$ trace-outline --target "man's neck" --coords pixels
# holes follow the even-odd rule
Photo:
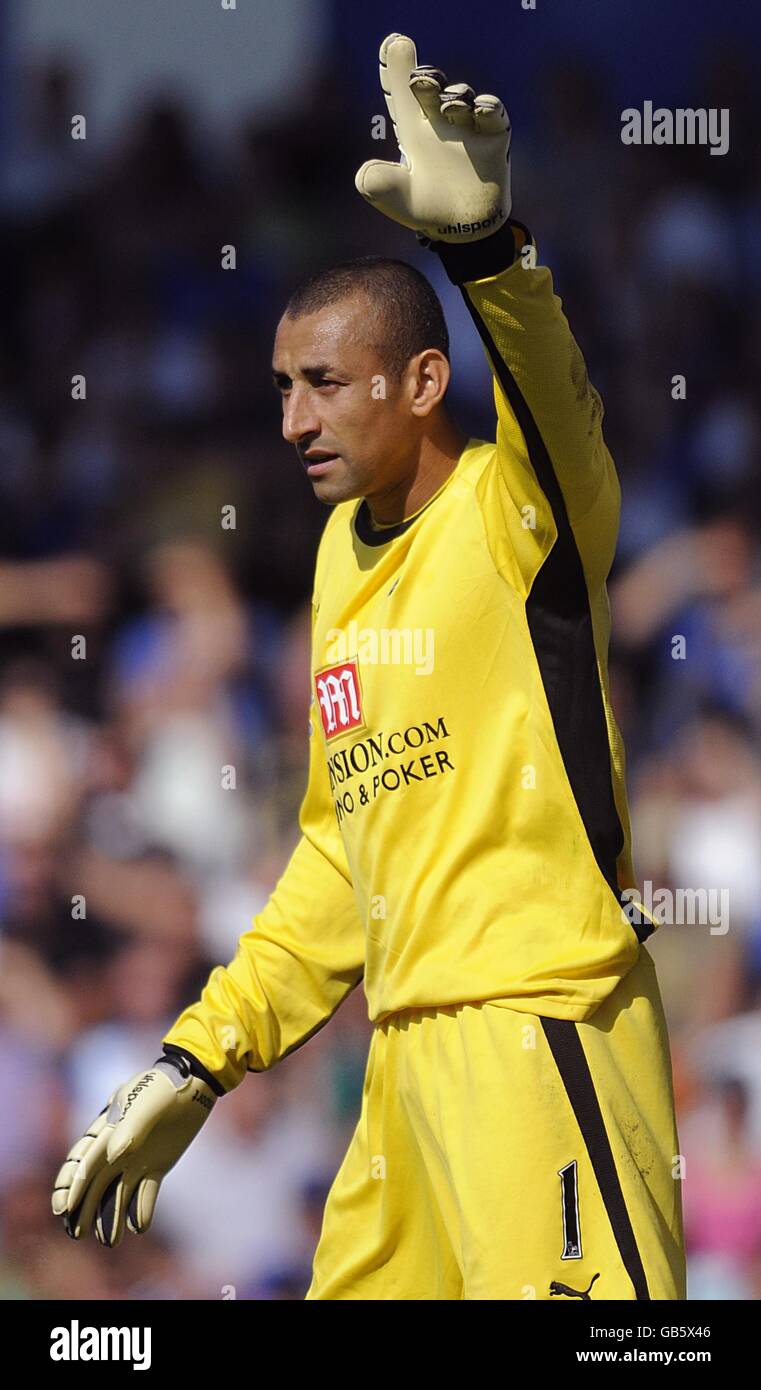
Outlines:
[[[419,511],[438,491],[454,470],[468,442],[468,437],[451,421],[435,435],[425,435],[421,441],[417,456],[411,463],[409,473],[384,492],[367,499],[371,520],[380,526],[397,524]]]

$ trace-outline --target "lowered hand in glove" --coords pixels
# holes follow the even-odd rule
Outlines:
[[[66,1232],[76,1240],[86,1236],[93,1230],[99,1243],[111,1247],[119,1244],[127,1227],[134,1234],[144,1233],[150,1226],[161,1181],[182,1155],[209,1115],[218,1097],[206,1082],[191,1073],[187,1060],[177,1055],[162,1058],[117,1089],[83,1136],[70,1151],[55,1180],[51,1204],[54,1215],[62,1217]]]

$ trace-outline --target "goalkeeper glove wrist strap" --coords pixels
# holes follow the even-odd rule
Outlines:
[[[183,1076],[190,1074],[205,1082],[216,1095],[221,1097],[228,1093],[218,1080],[203,1064],[188,1051],[173,1044],[163,1044],[164,1055],[156,1060],[163,1063],[169,1062],[178,1069]]]
[[[438,254],[450,281],[456,285],[487,278],[497,275],[513,264],[521,246],[532,241],[531,233],[523,224],[509,219],[499,230],[488,237],[469,243],[455,243],[432,240],[419,234],[418,239],[423,246]]]

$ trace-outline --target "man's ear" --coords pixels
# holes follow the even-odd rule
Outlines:
[[[450,381],[451,371],[448,359],[439,349],[431,348],[424,351],[411,360],[408,368],[411,411],[419,417],[426,417],[443,399]]]

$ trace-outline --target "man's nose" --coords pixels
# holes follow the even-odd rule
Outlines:
[[[301,389],[296,383],[284,401],[283,412],[283,435],[286,441],[295,445],[309,434],[319,435],[321,425],[311,400],[311,392]]]

